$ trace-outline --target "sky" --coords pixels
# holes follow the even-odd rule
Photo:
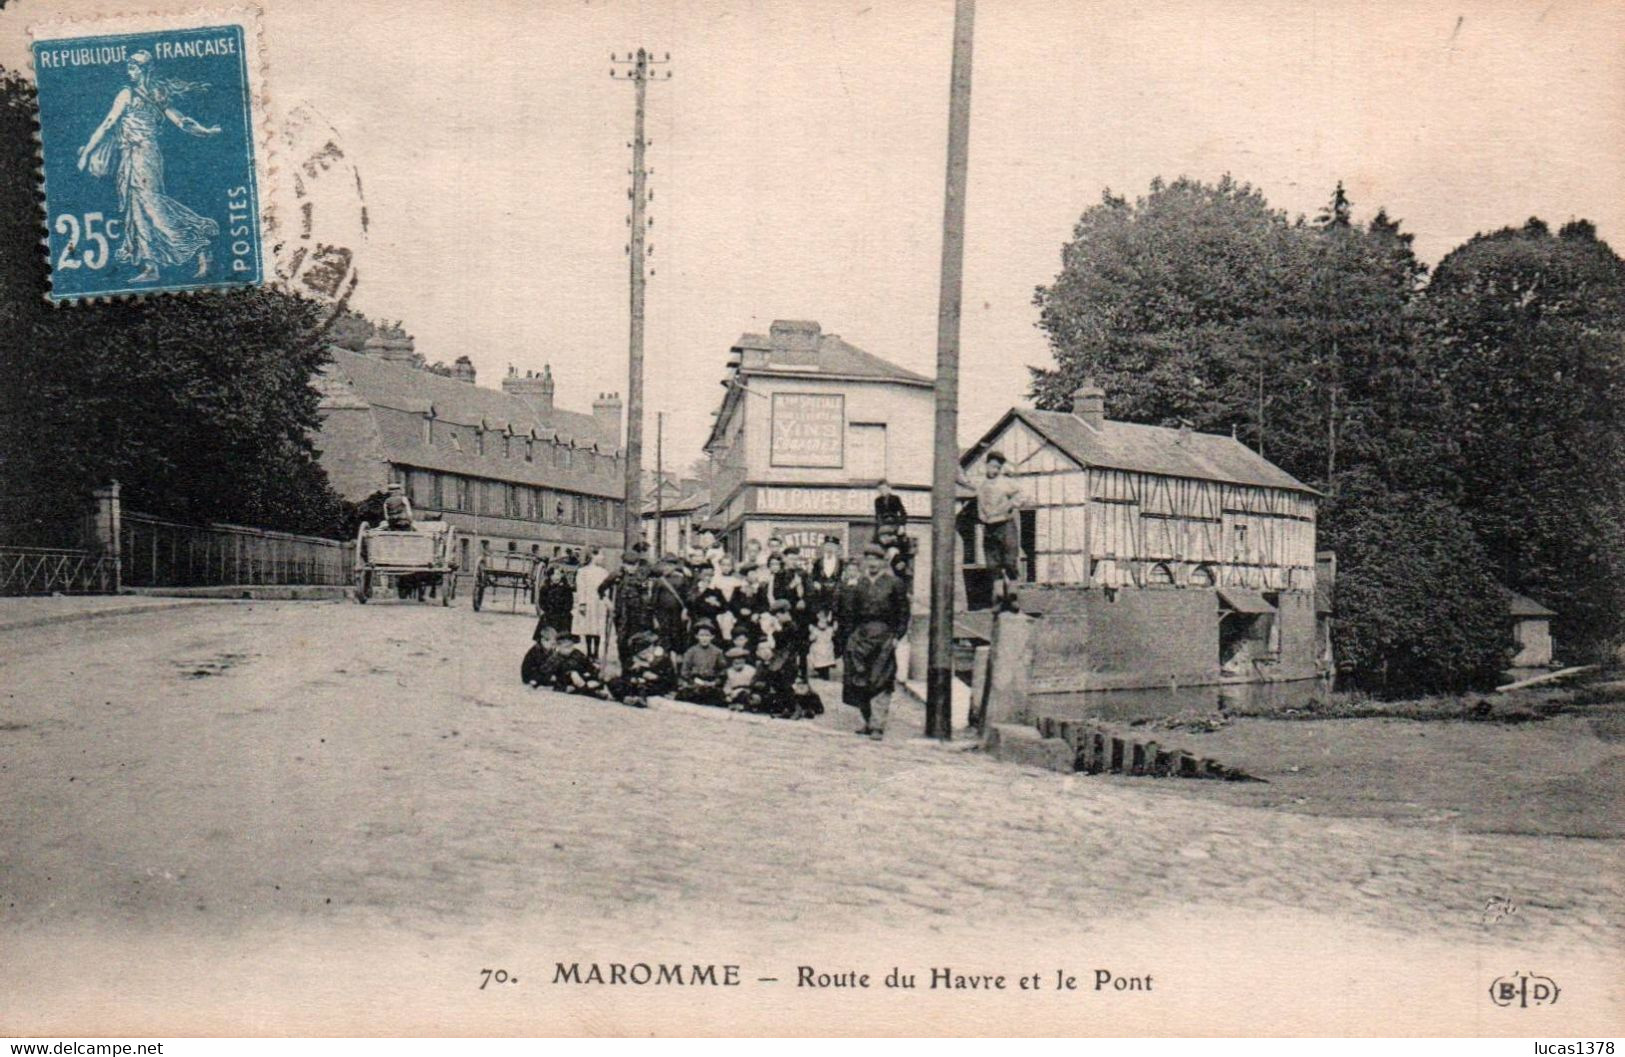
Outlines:
[[[649,88],[652,271],[648,292],[646,462],[653,464],[654,411],[666,411],[666,467],[682,468],[700,452],[732,341],[779,318],[813,319],[861,348],[923,373],[934,373],[952,0],[469,2],[262,0],[268,88],[276,113],[304,107],[330,126],[362,180],[369,224],[352,305],[373,318],[400,319],[430,361],[469,355],[486,385],[508,370],[553,367],[560,405],[586,411],[599,391],[627,391],[627,228],[632,86],[609,79],[610,55],[643,46],[671,57],[672,79]],[[1554,224],[1587,216],[1608,240],[1625,239],[1625,5],[1594,2],[1271,0],[980,0],[976,22],[961,367],[961,441],[970,441],[1027,392],[1027,366],[1052,363],[1031,299],[1053,277],[1074,221],[1106,191],[1143,195],[1154,176],[1237,177],[1292,214],[1314,214],[1341,178],[1362,221],[1382,207],[1401,220],[1429,264],[1472,235],[1539,216]],[[62,14],[93,16],[99,2],[23,0],[0,11],[0,64],[26,69],[26,26]]]

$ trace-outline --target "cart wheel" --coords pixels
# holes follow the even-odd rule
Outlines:
[[[540,617],[543,612],[541,583],[532,584],[532,600],[536,614]]]
[[[484,578],[482,574],[476,574],[476,581],[472,598],[472,609],[477,612],[481,609],[485,588]]]
[[[371,579],[372,575],[370,570],[362,570],[357,573],[354,595],[355,601],[359,604],[365,604],[369,599],[371,591]]]
[[[436,589],[440,597],[440,604],[445,608],[450,606],[455,580],[455,574],[442,576],[437,584]]]

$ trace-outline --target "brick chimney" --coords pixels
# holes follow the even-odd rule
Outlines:
[[[612,438],[614,446],[619,447],[621,443],[622,415],[623,403],[618,393],[600,393],[593,405],[593,414],[606,436]]]
[[[803,364],[816,363],[822,337],[820,324],[816,321],[800,320],[775,320],[770,327],[771,358],[773,362],[789,364]]]
[[[453,377],[462,382],[472,385],[476,384],[476,371],[469,357],[465,355],[457,358],[452,365]]]
[[[361,351],[365,354],[375,356],[386,361],[406,366],[421,367],[424,361],[415,351],[414,338],[399,332],[380,331],[375,333],[366,340]]]
[[[1104,390],[1096,384],[1092,378],[1087,378],[1079,389],[1074,392],[1072,400],[1072,413],[1092,428],[1099,430],[1104,422]]]
[[[534,409],[539,412],[552,411],[555,391],[549,365],[544,368],[544,372],[525,371],[522,375],[514,368],[510,366],[509,374],[502,379],[501,386],[503,391],[522,398]]]

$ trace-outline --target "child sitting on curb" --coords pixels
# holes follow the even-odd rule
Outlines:
[[[752,688],[756,675],[755,668],[749,663],[750,655],[748,651],[739,647],[734,647],[727,652],[729,666],[724,677],[723,696],[728,708],[734,711],[744,711],[750,706],[752,698]]]
[[[725,653],[714,644],[715,628],[710,623],[701,622],[694,629],[696,642],[682,655],[677,696],[681,700],[718,706],[724,703],[722,688],[727,663]]]
[[[757,647],[751,702],[751,711],[784,717],[794,709],[791,701],[791,687],[796,675],[793,659],[786,650],[776,650],[769,640],[764,639]]]
[[[564,693],[605,699],[609,699],[609,693],[603,682],[597,667],[579,648],[580,638],[571,632],[558,637],[559,644],[556,681],[556,687]]]
[[[806,678],[798,677],[792,685],[790,700],[790,711],[787,718],[794,719],[811,719],[823,713],[824,707],[821,698],[811,690]]]
[[[631,637],[629,643],[635,651],[625,673],[609,682],[609,690],[616,700],[631,707],[646,707],[649,696],[658,696],[670,693],[675,686],[676,680],[669,653],[664,649],[656,635],[651,632],[641,632]]]
[[[557,630],[549,625],[541,625],[535,633],[535,641],[522,660],[521,679],[523,684],[531,688],[554,688],[558,671]]]

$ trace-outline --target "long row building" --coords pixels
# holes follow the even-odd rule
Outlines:
[[[557,408],[551,369],[521,372],[511,367],[498,389],[477,385],[474,366],[463,356],[446,376],[426,368],[410,337],[376,335],[359,351],[331,348],[331,361],[316,380],[322,426],[317,442],[329,480],[344,498],[359,502],[395,481],[403,483],[415,512],[441,517],[458,528],[461,569],[470,571],[483,548],[553,555],[567,549],[599,548],[617,561],[623,540],[625,455],[621,444],[622,404],[618,394],[601,393],[590,414]]]

